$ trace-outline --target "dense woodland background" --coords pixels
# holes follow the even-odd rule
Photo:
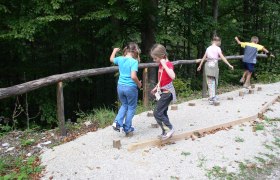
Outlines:
[[[242,41],[249,41],[251,36],[255,35],[259,37],[260,43],[277,55],[279,51],[280,39],[280,20],[279,16],[280,6],[280,0],[189,0],[185,1],[179,0],[111,0],[107,1],[101,0],[84,0],[80,1],[66,0],[0,0],[0,88],[7,87],[54,74],[86,69],[111,66],[109,59],[113,47],[121,47],[129,41],[135,41],[141,46],[142,52],[141,58],[143,62],[151,62],[149,55],[149,49],[155,42],[164,44],[168,48],[169,60],[201,58],[215,32],[222,38],[222,48],[224,55],[242,54],[242,50],[234,41],[234,36],[239,36]],[[1,122],[13,120],[14,128],[26,128],[26,117],[32,119],[31,126],[38,126],[42,128],[51,128],[57,126],[56,109],[56,86],[49,86],[21,96],[0,100],[0,110]],[[86,78],[72,82],[66,82],[64,89],[66,118],[75,121],[76,112],[89,110],[102,107],[115,108],[117,99],[116,87],[117,75],[112,73],[107,75]],[[201,90],[201,73],[196,73],[196,65],[176,66],[177,80],[180,89]],[[269,60],[259,60],[257,68],[256,78],[265,77],[271,78],[279,72],[279,63]],[[230,72],[221,62],[221,85],[228,83],[238,84],[241,71],[241,61],[232,61],[237,71]],[[154,83],[156,69],[150,71],[151,83]],[[138,75],[141,77],[141,70]]]

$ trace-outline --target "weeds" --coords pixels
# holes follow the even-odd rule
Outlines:
[[[13,179],[39,179],[39,176],[43,168],[40,164],[40,160],[38,156],[33,156],[26,158],[22,156],[18,157],[12,156],[5,156],[0,159],[0,171],[1,179],[3,178],[4,180]]]
[[[239,137],[235,137],[235,142],[244,142],[245,140],[243,138]]]
[[[80,112],[76,113],[78,117],[77,120],[78,123],[88,122],[87,121],[94,123],[97,123],[100,128],[103,128],[111,124],[112,124],[113,121],[116,115],[114,111],[106,108],[102,108],[98,109],[95,109],[89,112],[90,113]]]
[[[184,152],[184,150],[181,154],[181,155],[186,156],[188,156],[192,154],[189,152]]]
[[[264,125],[260,123],[255,126],[256,131],[264,130]]]

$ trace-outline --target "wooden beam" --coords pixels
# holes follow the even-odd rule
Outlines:
[[[65,125],[64,107],[64,103],[63,88],[63,83],[61,82],[60,81],[57,85],[57,116],[59,123],[59,125],[61,136],[65,136],[67,135]]]
[[[118,71],[118,67],[116,66],[112,66],[114,67],[108,67],[92,69],[77,71],[61,74],[54,75],[39,79],[20,84],[13,86],[5,88],[0,88],[0,99],[3,99],[9,97],[26,93],[37,89],[43,87],[58,83],[59,82],[73,80],[85,77],[89,77],[92,76],[105,74],[117,72]],[[195,59],[197,60],[179,60],[171,62],[175,65],[199,63],[202,60],[198,59]],[[139,69],[146,68],[153,68],[158,67],[158,63],[142,63],[140,64],[139,65]],[[227,60],[234,59],[241,59],[244,57],[242,56],[226,56]],[[267,56],[263,54],[259,54],[258,57],[265,58],[267,58]]]
[[[258,117],[259,113],[262,113],[266,111],[270,105],[277,101],[277,100],[279,97],[279,95],[278,95],[272,99],[273,100],[265,104],[263,108],[257,113],[253,115],[228,122],[207,127],[197,129],[179,134],[174,135],[173,137],[165,141],[162,141],[158,139],[150,139],[142,141],[128,145],[128,151],[132,151],[143,148],[151,146],[159,146],[167,143],[181,140],[190,138],[193,134],[197,133],[202,134],[210,132],[215,130],[219,130],[231,127],[237,125],[247,122],[256,120]]]

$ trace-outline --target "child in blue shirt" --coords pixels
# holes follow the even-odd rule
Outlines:
[[[136,110],[138,97],[138,91],[137,87],[141,88],[142,84],[139,80],[137,76],[138,68],[140,50],[137,44],[132,42],[125,47],[123,51],[124,56],[115,57],[116,53],[120,51],[119,47],[114,49],[110,57],[110,61],[115,64],[119,66],[119,76],[117,90],[119,99],[121,103],[121,106],[116,117],[114,122],[112,126],[114,130],[120,132],[120,128],[122,127],[127,136],[128,135],[135,130],[132,126],[132,120]]]

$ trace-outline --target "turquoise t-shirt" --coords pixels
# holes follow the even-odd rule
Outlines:
[[[119,67],[119,73],[120,73],[119,77],[118,84],[123,85],[131,86],[135,86],[137,87],[136,83],[132,80],[131,76],[131,72],[134,71],[138,72],[138,61],[136,59],[129,57],[120,56],[115,58],[114,59],[114,64],[118,65]]]

